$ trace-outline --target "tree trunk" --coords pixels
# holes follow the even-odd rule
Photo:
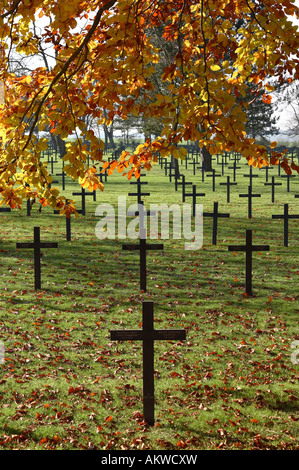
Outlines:
[[[212,171],[212,157],[210,153],[206,148],[207,147],[203,147],[201,150],[201,163],[203,168],[205,172]]]

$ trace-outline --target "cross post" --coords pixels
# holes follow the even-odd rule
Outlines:
[[[299,215],[290,215],[288,212],[289,205],[288,204],[284,204],[284,214],[282,215],[272,215],[272,219],[284,219],[284,246],[288,247],[288,220],[291,219],[299,219]]]
[[[252,188],[251,184],[248,188],[248,193],[246,194],[239,194],[239,197],[247,197],[248,199],[248,218],[252,218],[252,198],[255,197],[261,197],[261,194],[252,194]]]
[[[146,236],[140,236],[140,240],[139,244],[128,244],[122,245],[122,249],[128,251],[139,250],[140,256],[140,290],[147,291],[146,274],[146,255],[148,250],[164,250],[164,244],[146,244]],[[142,231],[144,230],[140,230],[140,235]]]
[[[253,251],[269,251],[270,249],[269,245],[252,245],[252,230],[246,230],[246,245],[234,245],[228,246],[228,251],[244,251],[246,254],[246,271],[245,278],[246,278],[245,282],[246,294],[252,296],[252,255]]]
[[[186,194],[185,193],[185,197],[192,197],[193,216],[194,218],[196,214],[196,198],[201,196],[205,196],[205,193],[196,193],[196,185],[193,185],[192,188],[192,193]]]
[[[235,183],[236,177],[236,170],[242,168],[240,167],[235,166],[237,165],[236,160],[234,160],[233,165],[232,167],[228,167],[228,169],[233,169],[233,179]]]
[[[16,243],[16,248],[34,248],[34,260],[35,282],[35,289],[41,289],[41,265],[40,252],[41,248],[58,248],[58,242],[40,242],[40,227],[34,227],[34,239],[33,243],[29,242],[24,242]]]
[[[275,183],[275,178],[276,177],[272,176],[271,183],[264,183],[264,185],[271,186],[272,192],[271,190],[272,195],[271,198],[273,204],[275,201],[275,186],[282,185],[282,183]]]
[[[213,227],[212,244],[215,245],[217,244],[217,233],[218,217],[230,217],[230,214],[228,213],[219,213],[218,210],[218,202],[214,202],[214,208],[213,213],[203,212],[203,216],[208,217],[213,217]]]
[[[250,167],[249,174],[243,175],[243,177],[249,177],[250,185],[252,188],[252,180],[253,178],[257,178],[258,176],[259,175],[254,175],[252,172],[252,165],[250,165]]]
[[[142,330],[111,330],[110,333],[112,341],[119,341],[130,340],[128,341],[141,340],[143,343],[143,416],[148,425],[154,425],[155,421],[154,410],[155,395],[154,388],[154,340],[180,340],[182,341],[186,339],[186,330],[155,330],[154,327],[154,315],[153,317],[154,306],[153,302],[143,302],[143,313]]]
[[[215,192],[215,178],[217,177],[221,177],[221,175],[220,174],[216,174],[216,170],[214,169],[212,170],[210,171],[212,171],[212,175],[208,174],[207,177],[212,177],[213,179],[213,192]]]
[[[94,191],[92,192],[86,192],[84,188],[82,186],[80,194],[79,192],[75,192],[71,194],[73,195],[77,195],[81,196],[82,205],[82,209],[77,211],[79,213],[80,213],[85,216],[86,208],[86,196],[93,196],[94,199]]]
[[[220,185],[223,185],[227,187],[227,201],[229,204],[230,200],[230,186],[235,185],[236,185],[238,184],[234,182],[230,182],[230,177],[228,174],[227,178],[227,182],[225,183],[220,183]]]

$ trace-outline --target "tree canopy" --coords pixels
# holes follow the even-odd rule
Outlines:
[[[109,173],[117,169],[130,177],[138,176],[142,167],[149,169],[156,160],[157,152],[166,157],[182,158],[187,154],[182,143],[193,140],[213,154],[234,150],[242,154],[250,165],[280,164],[288,173],[299,170],[295,163],[290,164],[284,155],[275,151],[275,142],[271,143],[272,153],[269,159],[268,150],[246,134],[246,107],[251,105],[246,97],[248,83],[254,83],[255,96],[261,91],[264,103],[271,103],[271,93],[277,84],[299,80],[299,36],[297,27],[290,21],[290,15],[299,18],[299,10],[291,0],[274,1],[244,0],[74,0],[67,2],[60,0],[2,0],[0,7],[0,79],[5,85],[5,99],[0,107],[0,189],[3,202],[13,207],[20,207],[23,199],[34,196],[43,204],[66,210],[66,200],[57,190],[50,187],[51,177],[39,156],[48,144],[40,135],[46,128],[64,140],[75,134],[77,139],[66,144],[66,153],[63,158],[66,174],[79,181],[82,186],[91,189],[104,188],[96,175],[98,163],[103,162],[104,145],[85,124],[88,116],[108,125],[116,116],[125,120],[131,115],[149,119],[158,119],[162,125],[161,135],[138,146],[132,153],[124,152],[118,161],[103,163]],[[33,69],[21,76],[11,71],[9,65],[14,50],[18,53],[32,58]],[[42,65],[34,58],[42,54],[51,66]],[[165,50],[173,51],[171,60],[165,61]],[[87,166],[87,152],[90,152],[91,165]],[[160,31],[160,42],[152,31]],[[39,22],[43,25],[39,30],[33,26]],[[161,90],[157,92],[157,73]],[[87,139],[91,143],[88,147],[83,143]]]

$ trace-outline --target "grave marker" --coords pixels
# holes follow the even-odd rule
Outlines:
[[[285,175],[281,175],[281,178],[287,178],[287,192],[290,192],[290,179],[295,177],[296,179],[296,175],[293,175],[287,174]]]
[[[135,184],[137,184],[137,192],[135,193],[128,193],[129,196],[137,196],[137,200],[138,204],[140,204],[142,203],[141,198],[143,196],[150,196],[150,193],[142,193],[142,189],[141,184],[148,184],[145,182],[139,182],[139,185],[137,181]]]
[[[34,260],[35,282],[35,289],[41,289],[41,262],[40,257],[41,253],[40,252],[41,248],[58,248],[58,242],[40,242],[40,227],[34,227],[34,239],[33,243],[29,242],[24,242],[16,243],[16,249],[23,248],[29,248],[34,249]]]
[[[236,161],[235,159],[232,167],[228,167],[228,169],[233,169],[233,179],[235,183],[236,177],[236,170],[242,168],[240,167],[235,166],[237,165]]]
[[[140,256],[140,290],[147,291],[146,274],[146,256],[148,250],[164,250],[164,244],[146,244],[146,236],[140,236],[139,244],[126,244],[122,245],[122,249],[128,251],[139,250]],[[142,230],[140,230],[141,235]]]
[[[227,178],[227,182],[225,183],[220,183],[220,185],[223,185],[227,187],[227,201],[229,204],[230,200],[230,186],[235,185],[236,185],[238,184],[234,182],[230,182],[230,177],[228,174]]]
[[[196,198],[201,196],[205,196],[205,193],[196,193],[196,185],[193,185],[192,188],[192,193],[186,194],[185,193],[185,197],[192,197],[193,216],[194,218],[196,215]]]
[[[246,265],[245,284],[246,294],[252,296],[252,255],[253,251],[269,251],[270,249],[269,245],[252,245],[252,230],[246,230],[246,245],[234,245],[228,246],[228,251],[244,251],[246,254]]]
[[[224,218],[230,217],[230,214],[228,213],[219,213],[218,210],[218,202],[214,202],[214,208],[213,213],[203,212],[203,216],[206,217],[213,217],[213,227],[212,244],[215,245],[217,244],[217,230],[218,220],[219,216],[221,218],[226,217]]]
[[[261,197],[261,194],[252,194],[252,188],[250,185],[248,188],[248,193],[246,194],[239,194],[239,197],[247,197],[248,199],[248,218],[252,218],[252,198],[255,197]]]
[[[85,216],[86,210],[86,196],[93,196],[94,199],[94,191],[90,192],[86,192],[85,189],[86,188],[81,187],[81,192],[75,192],[71,194],[73,195],[77,195],[81,196],[81,199],[82,209],[77,211],[79,213],[80,213]]]
[[[243,177],[248,177],[250,182],[249,184],[252,188],[252,180],[253,178],[257,178],[258,176],[259,175],[254,175],[252,172],[252,165],[250,165],[250,169],[249,174],[243,175]]]
[[[284,246],[288,247],[288,220],[291,219],[299,219],[299,215],[290,215],[288,212],[288,204],[284,204],[284,214],[282,215],[272,215],[272,219],[283,219],[284,221]]]
[[[111,340],[116,341],[127,341],[141,340],[143,344],[143,416],[145,421],[150,425],[154,425],[155,421],[154,412],[155,393],[154,392],[154,340],[180,340],[182,341],[186,339],[186,330],[155,330],[153,314],[154,306],[153,302],[143,302],[143,313],[142,330],[110,330]]]
[[[275,183],[275,178],[276,177],[272,176],[271,183],[265,183],[263,184],[269,186],[273,187],[271,189],[271,200],[273,204],[275,201],[275,186],[282,185],[282,183]]]
[[[213,188],[213,192],[215,192],[215,178],[217,177],[221,177],[221,175],[220,174],[216,174],[216,170],[214,169],[212,170],[210,171],[212,171],[212,175],[208,174],[207,177],[211,177],[213,178],[213,182],[212,186]]]

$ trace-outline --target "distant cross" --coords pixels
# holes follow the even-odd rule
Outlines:
[[[284,219],[284,246],[288,247],[288,220],[291,219],[299,219],[299,215],[290,215],[288,212],[288,204],[284,204],[284,214],[282,215],[272,215],[272,219]]]
[[[261,197],[261,194],[252,194],[252,186],[249,186],[248,189],[248,193],[246,194],[239,194],[239,197],[247,197],[248,199],[248,218],[252,218],[252,198],[255,197]]]
[[[186,185],[190,185],[193,183],[191,182],[186,182],[185,175],[181,175],[182,179],[182,181],[181,182],[177,182],[176,185],[181,185],[182,187],[182,202],[185,202],[185,198],[186,192],[185,187]]]
[[[213,192],[215,192],[215,178],[217,177],[221,177],[221,175],[220,174],[216,174],[216,170],[214,169],[212,170],[210,171],[212,171],[212,175],[208,174],[207,177],[212,177],[213,179]]]
[[[244,251],[246,254],[246,279],[245,284],[246,290],[246,294],[252,296],[252,255],[253,251],[269,251],[270,249],[269,245],[252,245],[252,230],[246,230],[246,245],[234,245],[228,246],[228,251]]]
[[[196,168],[197,169],[201,168],[197,166],[198,164],[197,160],[196,162],[197,158],[196,160],[192,160],[191,165],[193,165],[193,175],[195,176],[196,172]]]
[[[73,195],[77,195],[81,196],[82,206],[81,210],[76,211],[79,213],[80,213],[85,216],[86,210],[86,196],[93,196],[94,199],[94,191],[90,192],[87,192],[86,193],[85,188],[81,187],[81,192],[75,192],[71,194]]]
[[[249,174],[243,175],[243,177],[249,177],[250,185],[252,188],[252,180],[253,178],[257,178],[259,176],[256,174],[254,175],[252,171],[252,167],[253,168],[251,164],[250,167]]]
[[[281,175],[281,178],[287,178],[287,192],[290,192],[290,179],[293,177],[297,178],[296,177],[296,175],[293,175],[288,174],[284,175]]]
[[[62,173],[59,173],[55,175],[57,176],[62,176],[62,189],[65,190],[65,173],[62,169]]]
[[[271,196],[272,203],[276,202],[275,201],[275,186],[282,185],[282,183],[275,183],[275,178],[276,177],[272,176],[271,183],[264,183],[264,185],[270,186],[272,187],[271,190],[272,195]]]
[[[230,217],[230,214],[228,213],[219,213],[218,210],[218,202],[214,202],[214,209],[212,213],[204,212],[203,211],[203,216],[206,217],[212,217],[213,219],[213,227],[212,244],[215,245],[217,244],[217,232],[218,218],[224,218]]]
[[[192,197],[193,216],[194,218],[196,214],[196,198],[201,196],[205,196],[205,193],[197,193],[196,190],[196,185],[193,185],[192,188],[192,193],[186,194],[185,193],[185,197]]]
[[[143,302],[143,313],[142,330],[111,330],[110,332],[112,341],[127,341],[141,340],[143,343],[143,416],[148,425],[154,425],[155,421],[154,410],[155,397],[154,386],[154,340],[186,340],[186,330],[155,330],[154,327],[154,315],[153,317],[154,306],[153,302]]]
[[[224,156],[223,155],[220,163],[216,162],[220,165],[221,165],[222,169],[222,176],[224,176],[224,168],[227,164],[227,155]]]
[[[41,248],[58,248],[58,242],[40,242],[40,227],[34,227],[34,239],[33,243],[29,242],[29,243],[26,242],[16,243],[16,248],[34,248],[34,259],[35,281],[35,289],[41,289],[41,262],[40,258],[41,254],[40,252]]]
[[[233,179],[235,183],[236,177],[236,170],[241,168],[242,167],[237,167],[237,163],[235,159],[232,167],[228,167],[228,169],[233,169]]]
[[[230,200],[230,186],[235,185],[236,185],[238,184],[234,182],[230,182],[230,177],[228,174],[227,178],[227,182],[225,183],[220,183],[220,185],[223,185],[227,187],[227,201],[229,204]]]
[[[142,193],[142,189],[141,185],[143,184],[147,184],[147,182],[144,182],[140,180],[140,177],[139,177],[136,182],[132,182],[129,184],[136,184],[137,186],[137,192],[135,193],[128,193],[129,196],[137,196],[137,200],[138,204],[141,204],[142,202],[141,197],[144,196],[150,196],[150,193]]]
[[[140,240],[139,244],[128,244],[122,245],[122,250],[130,251],[139,250],[140,254],[140,290],[147,291],[146,274],[146,256],[148,250],[164,250],[164,244],[146,244],[146,238],[144,234],[143,230],[140,230]]]
[[[266,182],[268,182],[269,174],[269,170],[273,169],[274,168],[269,166],[265,166],[260,169],[261,170],[265,170],[266,172]]]

